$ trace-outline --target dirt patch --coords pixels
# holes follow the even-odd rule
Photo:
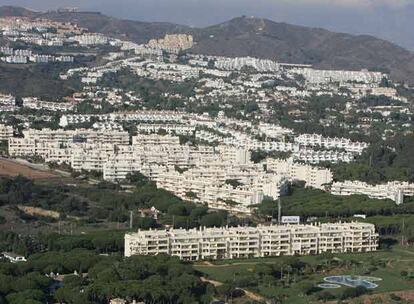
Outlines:
[[[47,210],[40,208],[27,206],[23,206],[19,205],[18,208],[19,209],[25,213],[34,216],[38,216],[49,217],[53,218],[58,219],[60,215],[59,213],[55,211]]]
[[[407,301],[407,303],[414,303],[414,291],[401,291],[399,292],[393,292],[374,295],[368,296],[364,296],[363,295],[362,300],[364,304],[387,303],[391,303],[392,297],[391,295],[397,296],[399,298],[403,301]]]
[[[365,304],[388,303],[394,303],[394,301],[392,301],[392,297],[396,296],[402,300],[400,301],[407,301],[403,303],[414,303],[414,291],[408,290],[409,291],[404,291],[390,292],[371,295],[365,295],[358,298],[348,300],[348,302],[346,303],[353,304],[358,304],[362,303]],[[336,301],[331,301],[333,302],[327,302],[327,303],[331,304],[335,304],[338,302]]]
[[[24,176],[30,179],[48,179],[55,178],[58,176],[50,172],[32,168],[26,165],[17,162],[12,160],[4,159],[0,159],[0,176],[8,176],[12,177],[20,175]]]
[[[269,301],[260,295],[253,292],[249,291],[245,289],[241,289],[245,294],[245,296],[255,301],[260,302],[270,303]],[[211,284],[216,287],[223,285],[223,283],[218,281],[211,280],[204,277],[200,277],[201,281],[210,283]]]

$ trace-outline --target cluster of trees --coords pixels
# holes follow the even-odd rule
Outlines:
[[[301,216],[303,220],[309,217],[329,217],[331,218],[344,217],[342,218],[351,217],[355,214],[365,214],[368,216],[402,214],[414,214],[414,200],[407,200],[404,204],[397,206],[392,200],[379,200],[371,199],[365,196],[361,196],[357,195],[344,197],[332,195],[326,192],[319,190],[303,188],[297,185],[290,186],[290,195],[281,198],[282,204],[282,211],[284,215],[294,215]],[[257,213],[262,216],[277,216],[277,202],[272,200],[264,200],[258,207]]]
[[[82,249],[76,249],[68,252],[50,251],[33,255],[28,258],[28,262],[15,264],[0,261],[0,303],[11,304],[29,303],[34,304],[51,302],[80,303],[105,303],[114,298],[119,297],[130,300],[144,301],[148,303],[209,303],[215,291],[214,287],[201,281],[198,273],[188,264],[182,262],[175,258],[164,256],[151,257],[147,256],[136,256],[126,259],[118,255],[106,256],[99,255],[95,252]],[[63,284],[59,284],[50,273],[64,275]]]
[[[2,230],[4,231],[0,231],[0,252],[13,252],[21,254],[26,256],[43,249],[40,243],[29,236],[21,235],[11,231]]]
[[[188,97],[194,95],[194,88],[197,82],[193,81],[187,81],[180,83],[174,83],[164,80],[153,80],[140,77],[135,74],[129,69],[124,69],[114,73],[109,73],[103,76],[99,81],[99,85],[103,87],[119,88],[127,92],[132,91],[142,98],[142,103],[130,106],[126,106],[124,107],[135,108],[143,106],[149,109],[166,110],[176,110],[185,106],[184,101],[178,98],[164,97],[164,93],[179,94]]]
[[[38,242],[41,244],[40,248],[46,248],[47,250],[68,252],[72,250],[80,248],[88,250],[93,250],[97,253],[105,254],[113,252],[122,252],[124,249],[124,240],[125,230],[117,230],[111,231],[95,231],[84,234],[76,235],[62,235],[54,233],[52,234],[42,235],[38,237]]]
[[[360,180],[372,183],[382,183],[388,181],[392,181],[396,180],[414,182],[414,135],[398,135],[385,141],[380,140],[373,142],[355,162],[348,164],[343,164],[333,165],[332,168],[336,180]]]
[[[37,272],[22,271],[22,272],[9,264],[0,262],[0,303],[12,304],[25,303],[29,303],[38,304],[47,302],[48,294],[48,288],[51,284],[51,280],[47,277]]]
[[[59,75],[65,71],[76,66],[70,63],[51,63],[47,64],[41,64],[22,66],[1,65],[2,72],[0,76],[0,92],[9,93],[15,96],[27,97],[28,96],[37,96],[40,98],[48,100],[59,100],[65,96],[69,96],[74,93],[77,87],[79,87],[79,82],[71,80],[64,81],[59,78]]]
[[[367,218],[366,220],[371,223],[375,224],[376,228],[380,235],[394,237],[401,235],[404,235],[405,239],[410,243],[414,243],[414,217],[410,215],[397,215],[393,216],[376,216]]]
[[[259,163],[269,157],[276,158],[287,159],[289,155],[289,153],[287,152],[282,152],[276,151],[268,152],[261,150],[256,150],[251,152],[251,161],[253,161],[255,163]]]
[[[154,207],[162,213],[157,221],[150,218],[139,218],[140,213],[135,213],[134,218],[133,228],[141,228],[145,229],[158,227],[162,224],[174,226],[176,228],[191,228],[201,226],[213,227],[227,224],[232,225],[238,225],[241,220],[231,216],[226,211],[211,211],[205,206],[188,201],[184,201],[168,191],[159,188],[145,176],[139,173],[129,174],[126,181],[129,186],[134,186],[131,193],[120,191],[121,186],[103,182],[94,188],[90,187],[84,188],[79,187],[73,190],[86,199],[95,203],[95,207],[89,209],[89,215],[97,219],[113,221],[114,222],[128,222],[130,210],[147,209]],[[192,196],[187,198],[191,200]]]
[[[339,295],[339,299],[341,300],[345,300],[359,297],[365,294],[369,293],[369,291],[366,287],[362,286],[358,286],[354,288],[347,288]],[[324,302],[329,301],[335,300],[337,297],[332,293],[328,291],[323,291],[318,294],[317,295],[317,299]]]
[[[62,185],[58,187],[51,185],[37,185],[30,180],[22,176],[18,176],[13,178],[5,177],[0,177],[0,205],[16,205],[20,204],[43,208],[45,209],[58,211],[65,215],[75,215],[73,216],[85,215],[88,210],[88,205],[85,200],[71,193],[69,187]]]
[[[318,256],[313,260],[296,257],[279,257],[277,260],[273,259],[271,263],[263,263],[257,262],[247,270],[242,267],[236,267],[232,270],[228,269],[230,273],[210,272],[208,269],[206,276],[211,279],[223,281],[224,284],[216,288],[226,299],[237,296],[236,292],[241,289],[255,290],[265,297],[277,303],[295,303],[295,299],[291,298],[292,292],[285,293],[288,288],[299,292],[299,297],[305,299],[309,302],[316,300],[322,301],[357,297],[367,292],[367,290],[362,288],[352,288],[353,292],[347,289],[342,289],[340,293],[336,292],[333,294],[322,289],[317,286],[318,281],[320,277],[338,269],[345,272],[354,269],[359,269],[361,274],[370,275],[380,268],[385,268],[386,264],[382,260],[372,259],[368,262],[363,263],[359,261],[351,259],[341,259],[330,253],[326,253]]]
[[[123,252],[124,248],[124,237],[126,230],[102,230],[100,231],[93,231],[82,234],[66,235],[55,233],[41,233],[29,235],[20,234],[10,231],[0,231],[0,252],[14,252],[26,256],[30,256],[39,252],[52,251],[69,252],[76,249],[81,249],[93,251],[98,254],[105,254],[117,252]]]
[[[122,184],[117,184],[102,182],[96,185],[85,184],[76,187],[59,184],[50,185],[42,183],[36,183],[24,177],[20,176],[13,178],[4,177],[0,178],[0,205],[14,206],[19,205],[26,205],[59,212],[60,219],[35,216],[27,216],[22,212],[17,212],[24,221],[46,220],[50,222],[76,217],[89,223],[106,223],[111,222],[122,223],[127,226],[130,219],[130,212],[133,211],[133,228],[147,229],[160,227],[162,225],[169,225],[178,228],[190,228],[202,226],[208,227],[240,224],[243,220],[230,215],[224,211],[211,211],[206,206],[183,200],[163,189],[158,189],[154,183],[140,173],[135,173],[128,176],[126,182]],[[143,218],[140,209],[149,209],[153,207],[160,211],[158,219],[150,216]],[[128,187],[129,191],[123,191],[124,187]],[[189,193],[189,200],[194,199]]]
[[[8,178],[4,177],[0,178],[0,205],[11,204],[13,205],[29,201],[32,199],[34,186],[33,182],[28,179],[21,176],[18,176],[14,178]]]
[[[360,99],[360,102],[366,106],[370,107],[379,106],[386,106],[395,105],[397,106],[402,104],[402,102],[393,99],[383,95],[378,96],[372,95],[370,95]]]

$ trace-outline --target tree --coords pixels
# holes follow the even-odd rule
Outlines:
[[[224,182],[229,185],[230,185],[234,188],[236,188],[243,185],[242,183],[235,179],[228,179]]]
[[[331,292],[327,291],[323,291],[317,295],[318,300],[320,300],[324,302],[334,300],[335,298],[335,297]]]
[[[368,289],[366,287],[362,286],[358,286],[354,288],[348,288],[342,292],[341,299],[345,299],[358,297],[367,293],[368,291]]]
[[[6,296],[6,299],[9,304],[20,304],[25,303],[36,304],[40,304],[45,303],[47,298],[45,293],[41,290],[34,289],[36,290],[28,289],[30,290],[25,290],[20,292],[14,293],[12,293]]]
[[[128,173],[127,177],[126,175],[126,180],[131,184],[133,184],[139,187],[141,187],[147,184],[148,184],[149,180],[146,176],[139,172],[135,172],[131,173]]]
[[[221,213],[215,212],[216,213],[211,213],[206,215],[202,217],[201,222],[201,226],[210,227],[219,227],[223,225],[225,219],[224,218]]]
[[[255,162],[253,163],[258,163],[265,159],[267,157],[267,153],[261,150],[255,150],[257,151],[252,151],[251,156],[251,161]]]
[[[253,101],[250,101],[246,103],[245,107],[245,111],[247,114],[250,113],[254,112],[258,110],[259,110],[259,106],[258,106],[257,102]]]

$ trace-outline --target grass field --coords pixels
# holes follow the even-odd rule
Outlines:
[[[379,287],[371,292],[375,294],[408,290],[414,290],[414,280],[410,280],[401,274],[405,271],[409,273],[414,273],[414,247],[400,247],[398,246],[388,251],[379,251],[374,253],[354,254],[340,254],[332,256],[334,258],[344,262],[349,261],[358,261],[350,267],[334,267],[329,272],[321,273],[315,273],[292,280],[295,281],[286,287],[276,286],[267,286],[262,284],[251,290],[269,299],[282,296],[285,300],[282,303],[309,303],[316,302],[315,297],[304,295],[303,288],[305,282],[316,285],[322,282],[324,277],[330,275],[366,275],[378,277],[384,279],[378,283]],[[225,283],[230,283],[239,277],[250,275],[254,277],[255,268],[261,264],[270,264],[279,263],[285,259],[285,257],[242,260],[222,261],[215,263],[200,263],[195,265],[196,269],[204,274],[205,277],[212,280]],[[299,259],[309,265],[315,265],[327,262],[322,256],[306,256]],[[346,287],[342,287],[334,290],[330,290],[331,293],[338,296],[343,292]]]

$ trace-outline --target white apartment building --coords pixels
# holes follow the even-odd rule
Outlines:
[[[16,157],[32,156],[36,155],[41,157],[47,162],[65,163],[71,164],[74,170],[95,170],[102,171],[104,164],[111,154],[115,153],[115,148],[119,145],[129,145],[129,136],[128,132],[120,131],[98,131],[81,129],[75,130],[57,130],[45,129],[39,130],[33,129],[23,130],[24,138],[19,138],[11,137],[8,142],[9,148],[9,156]]]
[[[165,135],[166,136],[154,134],[149,135],[139,134],[137,135],[132,137],[132,145],[137,146],[175,146],[180,145],[179,137],[175,136]]]
[[[367,183],[359,181],[347,181],[343,182],[336,182],[332,184],[331,191],[332,194],[341,196],[358,195],[366,195],[371,198],[378,199],[389,199],[393,201],[398,205],[402,204],[404,201],[404,196],[414,196],[414,185],[407,182],[400,182],[396,181],[385,184],[375,185],[371,185]]]
[[[310,187],[322,190],[325,190],[327,184],[332,183],[333,179],[333,175],[330,169],[319,168],[309,165],[304,164],[294,163],[292,159],[287,160],[275,159],[268,158],[264,163],[266,166],[267,171],[276,173],[287,178],[292,181],[296,180],[305,182],[306,187]]]
[[[3,94],[0,93],[0,104],[2,105],[11,106],[15,106],[15,102],[16,98],[15,97],[11,95],[7,95]]]
[[[227,210],[235,212],[246,213],[251,213],[251,206],[261,203],[265,195],[270,198],[277,199],[281,188],[282,178],[278,177],[271,178],[263,173],[256,174],[251,170],[249,174],[251,180],[247,181],[243,176],[243,172],[239,169],[233,168],[232,173],[222,168],[206,165],[206,166],[194,168],[181,173],[171,169],[159,176],[156,180],[158,186],[174,193],[178,196],[184,199],[190,199],[189,193],[195,195],[194,201],[207,203],[210,208]],[[226,183],[227,180],[232,180],[236,175],[241,182],[237,187]]]
[[[162,130],[166,131],[169,134],[190,135],[194,133],[196,129],[195,126],[186,125],[182,124],[138,124],[136,127],[138,132],[151,133],[157,133]]]
[[[89,34],[85,34],[77,36],[74,37],[73,40],[78,42],[79,44],[84,46],[97,45],[101,45],[106,44],[108,43],[108,39],[106,36],[98,34],[91,34],[87,33]]]
[[[27,64],[28,60],[28,57],[24,56],[16,55],[11,56],[1,57],[1,61],[2,60],[7,63],[18,64]]]
[[[301,134],[295,138],[295,143],[306,146],[316,146],[323,147],[329,149],[342,149],[348,152],[356,153],[357,154],[361,154],[368,146],[368,144],[363,142],[353,142],[349,139],[343,138],[335,138],[323,137],[322,135],[314,134]]]
[[[334,70],[320,70],[309,68],[295,68],[291,70],[295,73],[303,75],[308,83],[317,84],[336,82],[344,83],[353,81],[367,83],[380,83],[381,81],[386,75],[380,72],[371,72],[366,70],[356,71]]]
[[[348,152],[339,152],[331,150],[317,151],[312,150],[308,149],[300,149],[302,150],[296,151],[292,154],[293,159],[303,162],[311,164],[318,164],[322,162],[336,163],[341,162],[349,163],[353,161],[355,157],[354,153]]]
[[[293,130],[281,127],[281,126],[271,124],[263,123],[259,123],[258,128],[259,132],[270,138],[279,139],[284,139],[285,136],[293,134]]]
[[[36,142],[34,139],[26,138],[18,138],[12,137],[8,139],[8,146],[9,155],[13,157],[30,156],[36,155]]]
[[[30,97],[25,97],[27,98],[23,98],[23,106],[27,108],[34,109],[39,110],[37,109],[42,109],[52,111],[61,111],[63,112],[71,110],[74,108],[74,104],[67,102],[52,102],[42,101],[36,98]]]
[[[396,96],[397,98],[398,92],[395,88],[379,87],[375,87],[371,89],[370,93],[371,95],[380,96],[382,95],[391,98],[395,98]]]
[[[215,57],[211,56],[207,58],[211,60],[215,63],[214,64],[215,68],[222,70],[228,70],[232,71],[237,70],[241,70],[243,67],[248,66],[253,68],[260,72],[278,72],[280,69],[280,63],[266,59],[260,59],[249,57],[238,57],[234,58],[224,57]]]
[[[373,224],[352,222],[354,223],[333,223],[314,225],[280,225],[249,227],[228,227],[214,228],[155,230],[139,231],[135,233],[129,233],[125,235],[125,256],[140,255],[152,255],[165,254],[178,257],[183,260],[191,261],[211,259],[215,260],[222,259],[233,259],[278,256],[303,255],[309,255],[320,254],[325,252],[338,253],[351,252],[349,253],[377,251],[378,245],[378,235]]]
[[[102,144],[125,145],[129,145],[129,133],[125,131],[118,131],[116,130],[106,131],[86,129],[66,130],[59,129],[57,130],[53,130],[45,128],[41,130],[33,129],[28,129],[23,131],[24,138],[37,140],[35,141],[40,142],[49,142],[51,143],[56,142],[63,143],[82,142],[86,142],[94,144]]]
[[[304,180],[307,186],[322,189],[333,180],[331,171],[304,165],[296,164],[291,161],[269,160],[265,163],[255,164],[250,160],[252,154],[248,149],[223,145],[217,147],[180,145],[179,137],[170,135],[140,134],[132,137],[131,145],[128,132],[113,130],[87,130],[83,129],[71,130],[29,129],[23,131],[24,138],[9,138],[9,154],[16,157],[36,155],[42,157],[45,161],[70,164],[73,170],[78,171],[84,170],[103,172],[104,180],[115,181],[125,179],[129,173],[140,172],[157,183],[157,186],[170,191],[182,198],[207,203],[211,208],[222,209],[240,213],[251,213],[254,206],[261,203],[264,198],[279,199],[287,180]]]
[[[1,141],[8,140],[8,139],[13,137],[14,131],[13,127],[2,124],[0,124],[0,139]]]

